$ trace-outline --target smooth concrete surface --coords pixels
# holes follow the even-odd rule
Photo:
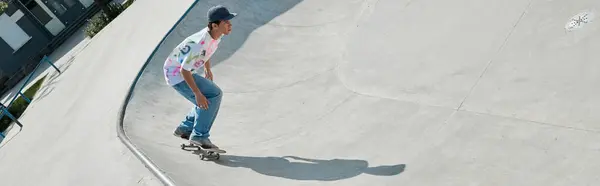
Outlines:
[[[600,155],[599,117],[593,114],[600,110],[598,56],[600,23],[591,16],[574,29],[564,28],[573,16],[586,11],[594,13],[600,6],[597,0],[558,1],[536,0],[479,1],[405,0],[296,0],[220,1],[210,0],[199,2],[169,36],[152,58],[136,85],[124,118],[125,129],[132,142],[178,185],[246,185],[256,183],[263,185],[509,185],[594,185],[599,182],[600,161],[594,158]],[[229,152],[215,162],[200,160],[198,155],[180,149],[179,144],[186,142],[173,136],[172,132],[193,105],[165,84],[162,74],[163,60],[181,40],[205,26],[206,9],[215,4],[224,4],[239,15],[233,22],[233,33],[225,37],[213,59],[213,70],[215,81],[225,93],[220,111],[212,130],[212,141]]]
[[[86,47],[73,57],[68,68],[63,66],[63,74],[50,73],[51,78],[42,85],[48,92],[36,94],[36,99],[27,109],[21,119],[25,126],[22,131],[11,130],[7,139],[3,141],[0,150],[0,185],[29,186],[63,186],[72,185],[101,186],[161,185],[153,175],[123,144],[117,136],[116,124],[119,110],[137,73],[162,38],[183,14],[193,1],[185,0],[170,4],[159,0],[138,0],[100,33],[89,42]]]

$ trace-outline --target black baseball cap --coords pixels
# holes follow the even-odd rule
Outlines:
[[[225,7],[221,5],[218,5],[214,6],[209,9],[207,15],[209,23],[210,22],[221,20],[229,20],[233,18],[238,14],[236,13],[232,13]]]

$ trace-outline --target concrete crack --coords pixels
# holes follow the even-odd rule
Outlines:
[[[506,116],[481,112],[465,110],[461,111],[466,112],[477,114],[490,116],[502,118],[519,121],[532,123],[535,124],[539,125],[565,129],[581,131],[596,133],[600,134],[600,130],[596,130],[590,129],[581,128],[566,126],[550,123],[543,122],[532,120],[521,118]]]
[[[481,80],[483,76],[484,76],[491,65],[494,61],[495,57],[502,52],[512,34],[525,15],[528,10],[530,10],[533,0],[530,0],[528,5],[522,13],[519,18],[515,23],[503,42],[496,53],[495,56],[490,59],[486,66],[474,84],[470,89],[468,93],[462,100],[460,104],[456,109],[456,110],[460,110],[463,106],[465,101],[469,98]]]

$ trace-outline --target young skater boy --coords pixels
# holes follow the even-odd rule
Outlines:
[[[213,75],[211,71],[210,57],[215,53],[222,36],[230,34],[232,29],[230,20],[236,16],[236,13],[231,13],[225,6],[217,5],[209,9],[207,14],[208,18],[208,23],[207,27],[193,34],[182,41],[172,52],[166,60],[164,64],[164,75],[168,85],[172,86],[178,93],[194,104],[194,106],[174,132],[175,136],[188,139],[192,144],[200,146],[207,149],[219,149],[209,140],[210,130],[219,110],[223,92],[213,81]],[[205,78],[195,73],[202,67],[204,67]]]

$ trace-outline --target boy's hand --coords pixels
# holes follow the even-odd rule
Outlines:
[[[196,98],[196,102],[198,107],[202,109],[206,110],[208,109],[208,105],[209,103],[205,96],[202,94],[200,93],[195,96]]]

